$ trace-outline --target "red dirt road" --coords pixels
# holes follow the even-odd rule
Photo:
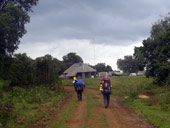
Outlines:
[[[78,102],[78,104],[76,110],[73,115],[71,119],[67,121],[68,123],[68,128],[84,128],[86,124],[86,127],[89,128],[102,128],[106,127],[111,128],[154,128],[154,126],[150,124],[144,119],[140,117],[132,110],[127,107],[114,97],[114,95],[111,95],[110,100],[110,105],[108,109],[105,109],[103,103],[103,98],[102,94],[98,94],[99,91],[98,90],[90,89],[86,89],[83,94],[83,101]],[[87,94],[90,93],[91,93],[96,96],[98,101],[101,105],[94,108],[93,112],[95,116],[95,118],[90,120],[87,119],[88,104],[87,103]],[[101,115],[101,113],[105,115],[107,124],[109,124],[104,126],[99,118],[100,117],[95,115]],[[70,87],[65,87],[65,90],[69,92],[75,93],[74,90],[74,88]]]
[[[111,95],[110,100],[110,104],[109,108],[105,109],[104,107],[103,98],[102,94],[99,94],[99,91],[94,89],[86,89],[83,93],[83,100],[78,102],[73,112],[71,119],[65,120],[64,123],[67,124],[67,128],[154,128],[154,126],[150,124],[144,119],[137,115],[134,111],[123,104],[117,99],[116,99],[114,95]],[[45,108],[49,110],[49,114],[44,117],[44,118],[29,126],[27,127],[34,128],[55,128],[54,125],[62,116],[64,112],[67,108],[69,104],[70,103],[74,100],[77,99],[76,94],[76,93],[73,87],[65,86],[64,88],[66,92],[66,94],[65,98],[59,106],[56,106],[52,108],[42,106],[42,108]],[[90,94],[90,99],[89,97]]]

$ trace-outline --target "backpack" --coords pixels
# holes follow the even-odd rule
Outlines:
[[[103,88],[104,90],[108,90],[110,86],[109,87],[109,83],[105,82],[104,84],[103,82]]]
[[[108,79],[103,79],[104,81],[103,85],[102,83],[103,93],[106,94],[111,94],[111,88],[110,79],[106,78]]]
[[[83,85],[81,84],[77,84],[77,86],[76,90],[83,90]]]

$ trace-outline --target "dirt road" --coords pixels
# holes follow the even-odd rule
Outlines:
[[[154,126],[150,124],[144,119],[140,117],[132,110],[127,107],[114,97],[114,95],[111,95],[109,108],[104,108],[103,99],[103,97],[101,93],[100,95],[98,90],[90,89],[86,89],[83,93],[83,100],[78,102],[75,103],[77,103],[72,113],[72,117],[64,121],[66,127],[69,128],[154,128]],[[77,99],[75,91],[73,87],[64,87],[64,88],[66,92],[66,99],[62,102],[64,103],[64,107],[58,107],[61,109],[52,112],[49,116],[42,120],[46,122],[45,123],[41,123],[37,122],[31,127],[38,128],[58,128],[62,126],[53,125],[57,123],[57,120],[61,119],[64,112],[69,104],[73,102]]]
[[[75,112],[73,116],[69,121],[68,119],[68,128],[85,128],[83,127],[92,128],[102,128],[106,127],[111,128],[154,128],[154,127],[141,117],[137,116],[135,112],[124,105],[113,96],[115,95],[111,95],[109,108],[105,109],[104,106],[103,102],[103,98],[102,94],[99,94],[99,91],[92,89],[86,89],[84,93],[83,94],[83,101],[78,102],[78,104]],[[98,105],[94,106],[92,111],[90,112],[94,113],[94,118],[90,119],[88,119],[88,112],[89,106],[87,98],[88,95],[93,95],[92,99],[93,97],[98,103]],[[73,91],[74,94],[74,92],[73,88],[67,87],[65,87],[66,91]],[[104,115],[104,118],[102,118],[102,115]],[[106,121],[103,122],[102,119]],[[95,104],[94,102],[93,100],[93,104]]]

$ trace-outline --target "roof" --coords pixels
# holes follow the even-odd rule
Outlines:
[[[78,73],[89,72],[95,72],[97,71],[89,66],[87,65],[89,64],[81,63],[76,63],[74,64],[69,68],[65,71],[64,70],[64,74],[67,74],[67,76],[74,76]]]

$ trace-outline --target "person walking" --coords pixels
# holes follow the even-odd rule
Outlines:
[[[76,86],[77,78],[75,77],[73,77],[73,82],[75,90],[76,92],[75,84]]]
[[[103,80],[99,83],[103,85],[100,86],[100,91],[102,92],[104,101],[105,108],[108,108],[109,106],[110,98],[111,90],[112,84],[111,86],[110,78],[106,77],[104,78],[103,79]]]
[[[78,101],[82,101],[82,94],[84,90],[85,87],[86,89],[86,86],[83,80],[77,80],[74,82],[74,86],[77,94]]]

